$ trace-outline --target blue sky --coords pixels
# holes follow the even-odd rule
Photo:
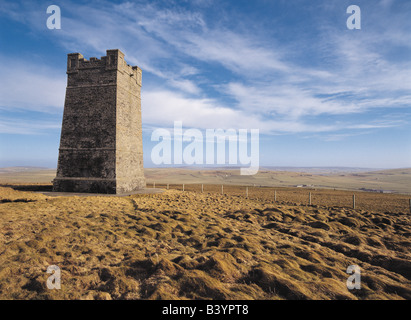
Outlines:
[[[0,166],[28,165],[56,168],[66,82],[66,54],[79,51],[86,58],[104,56],[107,49],[120,48],[129,64],[139,66],[143,71],[142,104],[144,159],[146,167],[152,166],[150,154],[155,143],[150,138],[155,128],[171,128],[174,121],[182,121],[185,128],[210,129],[260,129],[260,166],[345,166],[379,168],[411,167],[411,155],[411,2],[396,0],[365,1],[355,0],[316,1],[290,0],[225,1],[209,0],[175,1],[2,1],[0,10]],[[353,3],[361,8],[361,30],[350,30],[346,27],[347,7]],[[60,30],[48,30],[46,8],[51,4],[59,5],[62,17]]]

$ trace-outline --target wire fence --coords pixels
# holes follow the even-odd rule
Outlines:
[[[298,205],[304,205],[334,207],[348,208],[369,211],[400,213],[407,214],[411,212],[411,200],[409,195],[397,194],[386,194],[373,192],[353,191],[333,189],[307,188],[296,188],[251,186],[204,184],[185,184],[157,183],[153,182],[147,184],[147,188],[157,188],[201,193],[210,194],[219,194],[225,196],[229,196],[246,198],[250,200],[263,201],[271,203]]]

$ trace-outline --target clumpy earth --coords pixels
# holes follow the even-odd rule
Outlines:
[[[10,188],[0,188],[0,299],[411,299],[411,231],[411,214],[368,211],[337,207],[282,204],[267,200],[255,200],[237,196],[167,190],[163,194],[97,197],[51,197],[37,193],[16,191]],[[347,290],[347,268],[351,265],[359,266],[361,273],[361,289]],[[48,278],[47,267],[55,264],[61,269],[61,289],[49,290],[46,284]]]

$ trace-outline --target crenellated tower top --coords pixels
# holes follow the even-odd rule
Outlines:
[[[99,59],[95,57],[91,57],[89,60],[85,59],[81,53],[72,53],[68,54],[67,61],[67,75],[75,74],[81,71],[93,69],[103,69],[107,71],[118,71],[124,74],[134,78],[138,85],[141,86],[142,78],[142,71],[139,67],[135,66],[131,66],[125,61],[124,57],[124,53],[117,49],[112,49],[110,50],[106,50],[107,55],[103,56]]]

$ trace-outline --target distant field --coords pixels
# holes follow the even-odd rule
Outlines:
[[[56,175],[56,169],[51,169],[16,167],[9,168],[0,168],[0,184],[15,183],[22,184],[27,183],[31,183],[50,184],[53,179],[54,179]]]
[[[353,208],[353,196],[355,193],[355,208],[360,210],[380,212],[391,212],[406,213],[410,212],[409,195],[397,194],[387,194],[367,192],[356,192],[344,190],[323,189],[290,188],[280,187],[276,188],[270,187],[263,187],[224,185],[222,190],[221,185],[210,185],[208,184],[203,186],[203,190],[204,194],[219,194],[224,193],[224,195],[245,198],[248,191],[248,198],[254,200],[269,202],[277,205],[284,204],[290,205],[305,206],[309,205],[309,195],[311,192],[311,206],[320,206],[340,208]],[[193,191],[197,193],[201,193],[202,188],[200,184],[185,184],[184,191]],[[182,191],[183,187],[181,184],[169,184],[169,189]],[[167,184],[156,184],[155,188],[167,188]],[[154,187],[151,183],[147,187]]]
[[[291,187],[302,186],[310,188],[328,188],[340,190],[365,191],[381,191],[406,194],[411,194],[411,168],[376,171],[361,172],[357,171],[337,171],[334,169],[327,170],[327,168],[312,170],[312,172],[303,172],[260,170],[258,174],[251,176],[241,176],[238,169],[211,169],[159,168],[147,168],[145,173],[148,185],[154,183],[161,184],[203,184],[257,186],[274,187]],[[0,184],[24,184],[29,183],[46,184],[50,184],[55,176],[55,169],[47,169],[14,167],[15,168],[0,168]]]
[[[239,170],[217,170],[171,169],[168,168],[164,169],[145,169],[146,177],[148,183],[152,183],[197,184],[201,183],[206,184],[219,184],[253,186],[280,187],[289,187],[304,186],[312,188],[328,188],[344,190],[383,191],[398,193],[411,194],[411,168],[364,172],[348,173],[341,172],[337,173],[325,173],[318,174],[302,172],[260,170],[258,174],[251,176],[241,176]]]

